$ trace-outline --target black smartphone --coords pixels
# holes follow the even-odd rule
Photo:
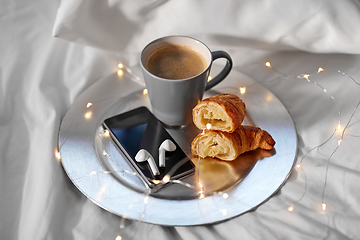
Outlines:
[[[130,165],[139,175],[150,187],[154,187],[154,180],[161,180],[165,175],[169,175],[171,179],[178,179],[183,178],[195,172],[195,166],[176,142],[164,127],[152,113],[145,107],[140,107],[129,111],[109,118],[103,121],[103,126],[108,130],[113,141]],[[134,159],[136,155],[141,149],[145,149],[153,158],[160,174],[154,175],[147,161],[143,162],[138,162]],[[171,140],[176,146],[175,151],[165,151],[165,167],[159,167],[159,147],[167,139]]]

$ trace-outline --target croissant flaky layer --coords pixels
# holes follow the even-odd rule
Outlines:
[[[271,150],[275,144],[275,142],[269,133],[257,127],[247,126],[239,126],[235,131],[231,133],[219,131],[209,130],[205,130],[199,134],[193,141],[191,145],[192,154],[196,157],[204,158],[209,157],[217,158],[222,160],[231,161],[236,159],[240,154],[260,148],[266,150]]]
[[[245,103],[237,96],[232,94],[218,94],[203,100],[197,104],[193,110],[193,121],[198,128],[202,130],[208,129],[229,132],[234,132],[241,124],[245,116],[246,111],[245,107]]]

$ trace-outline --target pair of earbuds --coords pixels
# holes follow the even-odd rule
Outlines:
[[[140,149],[137,153],[134,159],[138,162],[143,162],[147,161],[154,176],[159,175],[160,175],[159,169],[158,168],[153,157],[148,151],[144,149]],[[159,167],[165,167],[165,152],[167,151],[171,152],[176,150],[176,145],[169,139],[165,139],[161,144],[159,148]]]

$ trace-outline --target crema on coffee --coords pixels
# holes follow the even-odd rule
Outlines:
[[[182,79],[190,78],[195,76],[201,73],[206,69],[207,65],[205,58],[199,53],[193,49],[187,46],[175,45],[167,45],[158,48],[151,52],[147,58],[145,62],[145,68],[151,73],[157,76],[162,78],[175,80]]]

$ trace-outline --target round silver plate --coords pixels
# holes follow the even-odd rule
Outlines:
[[[196,170],[194,175],[177,183],[167,184],[156,193],[152,193],[142,183],[123,159],[102,129],[102,121],[109,117],[141,106],[145,106],[151,109],[147,95],[143,92],[144,86],[138,83],[132,73],[124,70],[122,75],[113,74],[96,82],[78,97],[65,116],[60,126],[58,142],[62,165],[71,180],[78,189],[91,200],[102,208],[125,218],[156,224],[171,226],[183,226],[207,224],[222,221],[239,215],[253,209],[267,200],[281,188],[292,170],[296,156],[297,142],[295,126],[287,110],[275,95],[260,84],[234,69],[224,81],[206,93],[204,98],[219,93],[232,93],[240,96],[246,104],[247,112],[245,124],[255,125],[269,132],[276,142],[275,149],[270,155],[252,154],[244,155],[247,160],[256,158],[245,170],[233,163],[226,163],[221,161],[201,163],[195,160]],[[185,127],[178,129],[168,129],[188,155],[192,133]],[[211,190],[205,195],[199,194],[199,186],[195,186],[200,180],[204,181],[205,189]],[[216,185],[227,177],[231,182],[225,185]],[[217,66],[213,65],[212,75],[221,69]]]

